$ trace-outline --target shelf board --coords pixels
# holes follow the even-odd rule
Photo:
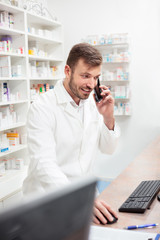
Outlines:
[[[122,42],[124,43],[120,42],[122,43],[118,43],[106,44],[102,44],[92,45],[99,49],[112,48],[110,47],[115,48],[128,48],[129,47],[129,43],[127,42]]]
[[[60,59],[56,59],[48,57],[41,57],[37,56],[29,55],[29,59],[32,60],[45,61],[59,62],[62,62],[64,60]]]
[[[14,29],[4,27],[0,26],[0,31],[1,35],[24,35],[25,33],[26,32]]]
[[[101,80],[101,82],[105,82],[106,83],[107,82],[112,83],[110,82],[117,83],[122,83],[120,82],[125,83],[125,82],[128,83],[130,81],[128,80]]]
[[[46,26],[49,27],[47,26],[53,27],[57,27],[61,26],[61,23],[57,21],[55,21],[51,19],[38,15],[32,14],[34,13],[27,12],[28,21],[30,22],[34,22],[34,24],[39,24],[44,27]]]
[[[15,13],[13,14],[18,13],[24,13],[24,10],[21,8],[14,6],[12,6],[12,5],[0,2],[0,7],[1,11],[7,11],[11,13]]]
[[[46,37],[45,37],[35,34],[28,33],[28,40],[31,41],[29,40],[39,42],[47,44],[56,44],[54,45],[58,44],[62,44],[62,41],[58,41],[53,39],[49,39]]]
[[[129,98],[114,98],[114,100],[119,101],[129,101],[131,99]]]
[[[10,146],[9,149],[11,150],[0,153],[0,158],[9,154],[22,150],[27,148],[27,145],[18,144],[20,145],[16,146]]]
[[[128,61],[124,61],[120,62],[116,61],[118,62],[104,62],[104,60],[102,64],[129,64],[131,62]]]
[[[43,77],[45,78],[30,78],[31,81],[56,81],[63,78],[65,76],[56,76],[58,77],[48,78]]]
[[[20,57],[26,57],[26,55],[24,54],[20,54],[9,52],[0,52],[0,56],[7,56]]]
[[[27,175],[28,167],[29,166],[25,166],[20,170],[6,170],[6,172],[4,176],[0,177],[0,190],[1,188],[0,195],[0,199],[1,201],[6,197],[19,189],[21,189],[23,182]]]
[[[2,128],[0,128],[0,132],[11,129],[21,127],[26,125],[26,123],[24,122],[19,122],[14,124],[13,124],[9,126]]]
[[[12,81],[20,81],[27,80],[27,78],[21,77],[23,78],[17,77],[7,77],[9,78],[5,77],[0,77],[0,81],[9,81],[7,80]]]
[[[29,101],[27,100],[20,100],[18,101],[12,101],[4,102],[0,102],[0,106],[8,105],[13,104],[17,104],[26,103]]]

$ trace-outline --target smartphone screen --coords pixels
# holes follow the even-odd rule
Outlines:
[[[98,78],[96,87],[94,88],[95,98],[96,102],[100,102],[102,99],[101,93],[102,91],[99,86],[100,86],[100,83],[99,78]]]

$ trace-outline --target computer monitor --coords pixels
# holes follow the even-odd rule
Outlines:
[[[96,183],[96,178],[88,178],[77,182],[69,184],[64,188],[53,192],[22,204],[13,208],[7,210],[0,214],[0,239],[5,240],[87,240],[89,233],[89,226],[90,226],[94,200]]]

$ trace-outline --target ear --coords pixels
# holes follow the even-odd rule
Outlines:
[[[69,65],[65,65],[64,71],[66,78],[70,78],[71,74],[71,67],[70,69]]]

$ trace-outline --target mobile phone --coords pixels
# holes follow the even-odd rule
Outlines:
[[[98,78],[96,87],[94,88],[95,98],[96,102],[100,102],[102,99],[101,93],[102,91],[100,87],[99,88],[100,84],[99,78]]]

